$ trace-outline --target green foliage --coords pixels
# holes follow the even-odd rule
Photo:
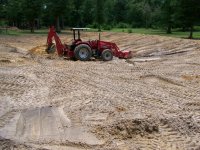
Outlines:
[[[111,30],[112,28],[112,26],[110,25],[104,24],[102,27],[103,30]]]
[[[128,33],[132,33],[133,32],[132,29],[128,29]]]
[[[58,32],[66,26],[81,27],[87,27],[102,29],[106,30],[110,30],[114,27],[126,29],[132,27],[137,28],[160,28],[164,29],[169,33],[173,32],[173,28],[181,28],[184,30],[190,29],[190,36],[191,38],[194,29],[193,27],[200,24],[199,18],[200,18],[200,0],[80,0],[13,0],[0,0],[0,20],[6,20],[10,26],[16,26],[19,28],[25,28],[29,27],[33,31],[34,27],[37,21],[37,28],[43,26],[48,27],[51,25],[55,25]]]
[[[129,24],[121,22],[119,22],[116,26],[116,28],[129,28],[131,26]]]
[[[82,9],[83,25],[81,26],[85,26],[89,24],[92,24],[95,18],[95,14],[94,16],[95,12],[95,8],[93,8],[93,0],[85,0],[82,7],[83,11]]]
[[[0,18],[5,18],[5,14],[6,16],[5,11],[5,7],[7,3],[7,1],[5,0],[1,0],[0,3]]]
[[[41,0],[21,0],[21,4],[20,6],[22,10],[21,13],[23,12],[23,15],[30,25],[31,31],[32,32],[34,32],[35,20],[35,19],[39,17],[41,12],[42,6]]]
[[[21,0],[19,1],[13,0],[9,0],[7,4],[6,6],[5,4],[5,11],[6,13],[5,18],[6,18],[11,22],[12,20],[13,25],[17,25],[20,21],[21,23],[24,18],[23,12],[23,8],[21,7],[22,3],[22,1]]]
[[[121,22],[126,22],[127,17],[126,19],[126,17],[128,13],[127,11],[128,5],[128,0],[115,0],[114,7],[114,11],[115,13],[114,18],[116,23]]]
[[[67,8],[67,6],[69,3],[69,1],[67,0],[45,0],[43,7],[44,5],[46,9],[46,11],[45,9],[46,14],[45,18],[46,17],[50,18],[49,22],[50,20],[49,26],[52,25],[56,26],[56,31],[59,32],[61,31],[60,22],[63,21],[62,23],[64,24],[63,18],[63,14],[64,14]],[[74,12],[75,15],[78,13]]]
[[[92,24],[90,24],[85,27],[96,29],[100,29],[99,28],[99,24],[95,22]],[[114,27],[113,26],[106,24],[104,24],[100,26],[100,28],[102,28],[104,30],[110,30]]]
[[[114,21],[115,13],[114,9],[114,5],[112,4],[114,4],[114,0],[106,0],[104,4],[104,15],[105,13],[104,19],[105,23],[109,25],[113,25]]]
[[[175,23],[174,14],[176,11],[176,2],[178,1],[174,0],[164,0],[163,2],[161,14],[161,23],[163,26],[164,27],[168,30],[165,31],[169,34],[171,34],[171,32],[172,28]]]
[[[3,26],[3,27],[7,26],[8,22],[4,20],[0,20],[0,27]]]
[[[132,28],[132,33],[139,34],[155,35],[165,36],[174,37],[182,38],[186,38],[188,37],[188,33],[190,32],[184,32],[180,30],[176,29],[172,29],[172,34],[167,34],[165,30],[163,29],[152,29],[148,28],[150,29],[142,28]],[[114,28],[110,31],[115,32],[128,32],[128,30],[126,29],[116,28]],[[196,38],[200,39],[200,31],[196,31],[194,35],[194,38]],[[200,30],[200,27],[196,27],[195,26],[195,30],[197,28],[197,29],[199,28]]]
[[[85,27],[97,29],[98,27],[98,25],[95,21],[93,24],[89,24]]]
[[[104,14],[105,16],[104,11],[104,1],[102,0],[96,0],[96,21],[98,24],[98,28],[100,32],[101,30],[101,25],[103,24],[104,20]]]
[[[177,9],[175,15],[177,21],[178,19],[179,27],[180,27],[184,28],[182,29],[185,30],[185,28],[190,28],[190,31],[189,38],[193,38],[193,36],[194,26],[199,23],[200,13],[200,1],[198,0],[179,0],[179,2],[177,2]]]

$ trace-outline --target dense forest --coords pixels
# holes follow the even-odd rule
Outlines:
[[[61,31],[65,27],[89,27],[108,30],[112,29],[113,27],[122,28],[138,28],[142,27],[147,28],[161,28],[166,29],[166,33],[171,33],[173,28],[179,28],[183,30],[183,31],[187,30],[191,31],[190,37],[192,38],[192,31],[194,30],[194,26],[199,25],[200,21],[200,0],[0,0],[0,17],[1,19],[0,24],[2,25],[15,26],[22,29],[29,28],[33,33],[35,28],[47,27],[55,24],[57,31]]]

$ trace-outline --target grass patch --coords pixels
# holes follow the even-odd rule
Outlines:
[[[0,35],[5,35],[16,36],[31,35],[36,35],[47,36],[49,31],[48,29],[43,29],[35,30],[34,33],[31,33],[30,30],[9,30],[8,28],[7,32],[3,31],[0,32]],[[69,33],[69,30],[64,30],[60,33],[58,34],[65,34]]]
[[[12,30],[8,29],[7,32],[3,30],[0,32],[0,35],[4,35],[17,36],[28,34],[37,34],[42,35],[43,34],[47,34],[47,32],[44,33],[40,31],[36,31],[35,33],[30,33],[30,31],[26,30]]]
[[[137,28],[112,28],[114,29],[107,31],[109,30],[103,30],[101,31],[112,32],[121,32],[133,34],[138,34],[155,35],[166,36],[171,37],[184,38],[188,38],[189,34],[189,31],[185,32],[183,32],[179,29],[176,29],[172,30],[172,34],[167,34],[165,30],[161,29],[155,29]],[[30,35],[36,35],[47,36],[49,30],[47,29],[43,29],[35,30],[35,32],[33,33],[30,32],[30,30],[9,30],[9,28],[6,34],[6,32],[2,30],[0,33],[0,35],[9,35],[13,36]],[[198,27],[195,27],[195,31],[193,35],[194,39],[200,39],[200,26],[196,26]],[[62,32],[58,34],[69,34],[69,32],[70,28],[66,30],[62,30]],[[92,29],[87,31],[85,32],[98,32],[98,29]]]
[[[155,35],[166,36],[171,37],[184,38],[188,38],[189,34],[189,30],[188,32],[183,32],[177,29],[172,30],[172,33],[171,34],[167,34],[165,30],[161,29],[153,29],[137,28],[128,29],[118,28],[114,28],[110,31],[113,32],[121,32],[130,33],[130,31],[132,31],[131,33],[144,34],[151,35]],[[194,39],[200,39],[200,30],[198,30],[200,27],[197,27],[195,28],[196,30],[193,35]]]

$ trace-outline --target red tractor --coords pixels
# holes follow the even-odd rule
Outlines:
[[[57,50],[57,52],[59,56],[65,56],[74,59],[83,61],[87,61],[91,59],[91,57],[93,57],[101,59],[105,61],[109,61],[113,59],[113,56],[124,59],[127,59],[132,57],[132,53],[129,51],[120,51],[120,50],[115,43],[107,42],[99,40],[86,41],[82,41],[80,37],[80,31],[86,30],[89,28],[72,28],[73,33],[74,37],[72,44],[70,46],[62,44],[62,43],[56,32],[54,27],[50,27],[50,28],[47,41],[47,53],[51,53],[55,52],[55,47]],[[55,45],[53,42],[53,37],[55,41]],[[77,34],[79,36],[76,36],[76,32]]]

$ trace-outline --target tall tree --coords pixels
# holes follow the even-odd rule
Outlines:
[[[98,24],[98,28],[100,32],[101,30],[101,25],[103,24],[104,20],[104,0],[96,0],[96,21]]]
[[[6,6],[5,4],[5,11],[6,15],[5,15],[8,20],[10,25],[13,26],[15,26],[20,27],[21,25],[21,23],[24,18],[23,9],[21,7],[22,1],[20,0],[9,0],[7,4]]]
[[[74,26],[79,27],[83,26],[83,8],[84,0],[73,0],[72,6],[72,10],[70,16],[71,24]],[[90,17],[89,15],[88,17]]]
[[[115,20],[117,23],[122,22],[126,22],[127,18],[127,12],[128,4],[127,6],[128,2],[127,0],[115,0],[114,6]]]
[[[61,32],[60,22],[61,18],[65,12],[67,8],[67,4],[70,2],[67,0],[46,0],[45,2],[45,6],[47,10],[49,16],[47,17],[51,18],[55,18],[52,20],[55,20],[53,24],[56,26],[56,30],[57,32]]]
[[[162,10],[161,16],[162,20],[162,24],[167,27],[167,31],[166,29],[167,34],[171,34],[172,32],[172,27],[174,23],[174,14],[176,10],[176,0],[165,0],[163,1]]]
[[[83,26],[85,26],[89,24],[92,24],[94,20],[95,14],[94,16],[95,12],[95,8],[93,2],[93,0],[85,0],[82,7],[82,12],[83,22]]]
[[[114,5],[114,0],[106,0],[106,2],[104,4],[104,11],[106,15],[105,16],[105,23],[108,25],[113,25],[113,19],[115,15],[114,12],[114,7],[113,3]]]
[[[3,25],[4,25],[4,21],[6,18],[6,12],[7,0],[0,0],[0,26]]]
[[[34,32],[35,24],[35,19],[39,17],[40,15],[43,4],[41,0],[21,0],[21,7],[23,11],[23,16],[24,14],[25,18],[29,23],[30,28],[31,32]]]
[[[151,4],[151,0],[143,0],[143,6],[142,11],[143,9],[142,14],[143,12],[143,17],[145,25],[145,28],[147,28],[151,26],[151,17],[152,11]]]
[[[138,2],[134,0],[133,1],[129,1],[128,8],[128,16],[127,14],[128,18],[128,23],[132,25],[132,27],[141,27],[143,24],[143,18],[142,7],[141,2]]]
[[[192,39],[193,37],[194,25],[198,23],[200,16],[200,1],[198,0],[179,0],[178,4],[177,13],[177,17],[178,15],[177,19],[180,20],[183,25],[183,26],[191,28],[190,29],[190,33],[188,38]]]

